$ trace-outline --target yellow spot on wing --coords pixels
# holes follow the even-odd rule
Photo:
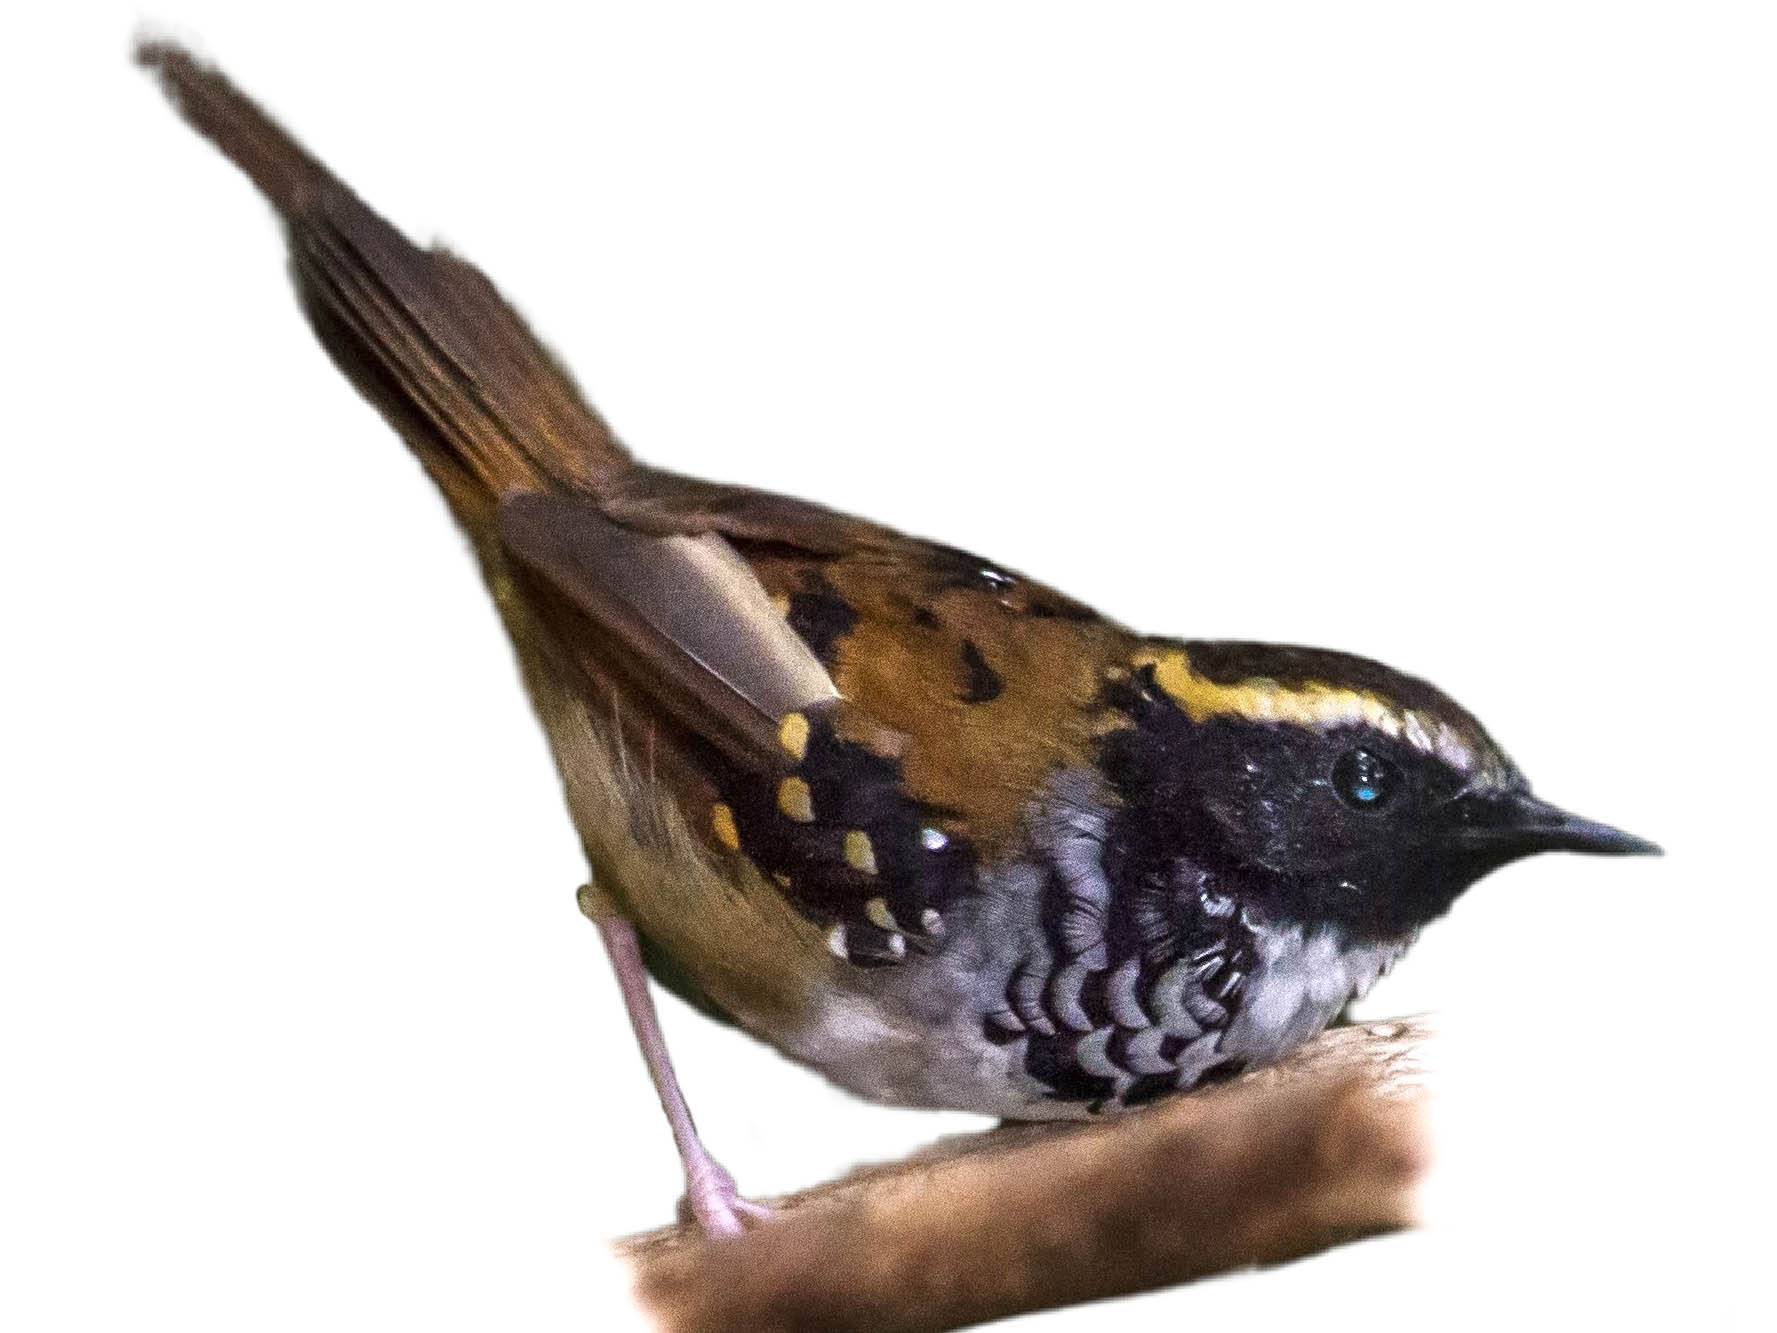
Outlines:
[[[810,823],[814,817],[811,792],[806,782],[798,777],[788,777],[783,780],[778,789],[777,802],[779,810],[788,818],[799,823]]]
[[[880,928],[891,933],[898,932],[900,928],[898,923],[893,916],[884,898],[878,897],[869,900],[865,905],[866,918]]]
[[[778,740],[783,749],[799,761],[805,757],[810,731],[809,721],[802,712],[792,712],[785,715],[781,720],[778,731]]]
[[[721,845],[732,851],[737,851],[740,847],[740,839],[732,810],[724,803],[718,803],[713,806],[711,814],[711,826],[715,837]]]
[[[877,865],[872,844],[867,834],[859,830],[853,830],[846,833],[844,840],[844,856],[848,865],[862,873],[872,875],[877,874]]]

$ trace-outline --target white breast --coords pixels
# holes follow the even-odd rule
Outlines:
[[[1257,932],[1254,942],[1259,957],[1222,1045],[1223,1052],[1256,1064],[1272,1061],[1321,1031],[1350,999],[1362,997],[1408,946],[1410,939],[1377,944],[1357,944],[1325,928],[1310,929],[1299,926],[1268,926]]]

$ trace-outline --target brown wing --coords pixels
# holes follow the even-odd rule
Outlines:
[[[970,865],[967,848],[929,830],[924,810],[906,798],[894,754],[901,741],[844,705],[828,673],[724,538],[712,532],[649,535],[611,521],[589,498],[522,493],[501,502],[499,534],[531,610],[559,656],[591,678],[617,683],[660,740],[672,764],[662,774],[718,854],[746,856],[807,914],[828,927],[835,952],[859,964],[895,962],[941,928],[940,905],[953,898]]]
[[[1020,575],[943,548],[880,550],[822,559],[739,542],[737,547],[769,590],[787,602],[790,623],[820,656],[847,702],[872,723],[904,739],[898,758],[907,796],[936,811],[953,812],[959,828],[988,856],[1011,850],[1023,837],[1029,806],[1057,771],[1093,762],[1098,730],[1108,714],[1101,702],[1105,681],[1128,664],[1134,639],[1127,631]]]
[[[689,812],[719,848],[751,858],[805,912],[832,928],[834,951],[861,964],[894,962],[942,931],[944,913],[974,885],[976,868],[1017,838],[1026,806],[1053,771],[1089,758],[1104,664],[1127,643],[1125,632],[1046,588],[972,557],[786,498],[700,485],[651,493],[645,534],[612,519],[602,499],[528,495],[508,498],[501,507],[501,531],[509,552],[567,611],[546,618],[556,638],[646,699],[657,717],[721,752],[702,766],[714,801],[706,819]]]
[[[802,640],[788,629],[753,573],[716,534],[649,536],[619,525],[582,498],[528,492],[508,497],[500,505],[498,528],[504,548],[525,569],[548,584],[584,618],[580,626],[556,626],[560,638],[585,641],[605,672],[619,674],[640,689],[656,711],[718,748],[742,767],[773,771],[786,767],[786,753],[777,738],[781,718],[837,699],[838,692],[827,672]]]
[[[802,499],[678,474],[635,463],[621,474],[610,478],[598,487],[598,504],[605,513],[630,528],[647,533],[718,533],[734,541],[786,546],[805,553],[826,556],[855,554],[865,550],[911,550],[928,546],[890,528]]]
[[[616,502],[600,501],[608,511],[653,530],[716,533],[726,537],[784,611],[789,624],[822,661],[848,705],[838,720],[850,740],[883,750],[882,732],[892,737],[906,795],[932,811],[948,812],[955,829],[995,854],[1019,838],[1027,804],[1056,769],[1090,761],[1105,712],[1098,702],[1106,677],[1128,666],[1137,637],[1072,598],[990,561],[796,499],[635,469]]]

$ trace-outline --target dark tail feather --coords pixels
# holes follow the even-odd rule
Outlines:
[[[485,535],[497,497],[510,491],[571,490],[597,494],[614,489],[631,464],[628,454],[515,312],[477,268],[443,251],[419,249],[383,220],[223,76],[174,45],[149,40],[137,47],[138,62],[154,70],[179,113],[251,179],[286,222],[293,273],[307,317],[334,360],[408,441],[475,536]]]

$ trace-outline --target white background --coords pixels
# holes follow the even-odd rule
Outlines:
[[[217,58],[400,226],[470,255],[518,302],[636,449],[669,467],[789,490],[977,548],[1156,632],[1284,639],[1359,650],[1431,677],[1474,707],[1550,797],[1664,842],[1663,862],[1544,857],[1479,886],[1372,997],[1371,1014],[1434,1009],[1450,1028],[1431,1230],[1133,1302],[1128,1312],[1202,1328],[1523,1325],[1752,1327],[1767,1320],[1771,837],[1770,523],[1776,292],[1771,30],[1752,4],[1349,5],[709,4],[256,7],[166,0],[147,18]],[[128,63],[135,9],[91,5],[82,19],[11,19],[4,98],[5,601],[0,894],[0,1324],[10,1328],[588,1328],[609,1315],[600,1239],[666,1219],[677,1168],[591,930],[572,903],[582,868],[546,755],[465,548],[397,440],[336,376],[296,314],[270,213]],[[976,1122],[862,1105],[668,1001],[664,1020],[705,1135],[749,1191],[780,1192]],[[1031,1329],[1101,1327],[1098,1308],[1029,1319]]]

